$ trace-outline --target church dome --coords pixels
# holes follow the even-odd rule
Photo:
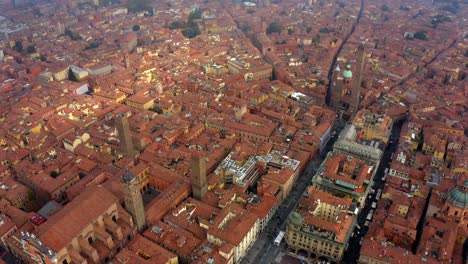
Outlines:
[[[464,209],[468,209],[468,181],[464,181],[462,188],[458,186],[448,192],[448,202],[455,206]]]
[[[352,73],[350,69],[352,67],[348,64],[346,67],[346,68],[343,73],[343,77],[346,78],[352,78]]]

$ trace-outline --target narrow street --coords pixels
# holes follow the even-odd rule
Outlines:
[[[349,38],[351,37],[359,23],[362,16],[363,11],[364,7],[364,0],[361,0],[360,9],[357,17],[350,31],[345,37],[338,48],[338,49],[333,59],[329,69],[328,76],[328,82],[326,99],[325,100],[327,105],[331,104],[330,103],[331,95],[331,90],[333,74],[337,60],[338,57],[345,44],[346,44]]]
[[[284,249],[284,240],[281,246],[275,246],[273,242],[280,230],[285,231],[287,217],[292,210],[296,207],[301,197],[306,190],[320,165],[326,156],[326,153],[332,150],[333,145],[336,140],[339,133],[344,126],[342,125],[337,127],[335,136],[332,136],[322,154],[317,153],[315,158],[309,163],[307,167],[297,180],[294,187],[291,192],[282,203],[263,232],[260,233],[257,240],[249,250],[242,262],[243,264],[252,263],[250,264],[265,263],[273,263],[279,254]]]
[[[278,247],[274,246],[273,242],[281,227],[283,227],[289,214],[294,208],[309,184],[313,176],[320,165],[322,158],[320,157],[316,157],[311,161],[306,169],[300,176],[295,184],[295,186],[291,192],[282,203],[263,232],[259,234],[257,241],[253,245],[248,252],[242,262],[245,264],[249,263],[253,264],[258,263],[269,263],[274,261],[274,257],[279,253]]]
[[[317,170],[329,151],[333,150],[333,145],[344,125],[342,125],[337,128],[335,136],[330,139],[322,155],[317,155],[309,164],[305,170],[298,179],[293,189],[289,195],[282,203],[265,229],[259,236],[242,261],[243,264],[270,263],[274,263],[280,252],[287,249],[283,248],[284,243],[278,247],[273,245],[273,242],[280,230],[285,231],[286,221],[287,217],[291,211],[295,208],[304,192],[305,192]],[[354,32],[361,18],[364,6],[364,0],[361,0],[360,10],[350,32],[345,37],[333,59],[332,63],[329,69],[326,102],[328,106],[330,99],[332,75],[338,56],[346,42]]]
[[[390,142],[391,142],[385,151],[383,157],[381,161],[375,177],[373,187],[375,192],[367,197],[365,206],[358,215],[358,219],[357,223],[360,227],[360,229],[355,228],[355,232],[353,237],[351,237],[346,251],[343,258],[342,263],[352,264],[357,263],[361,246],[359,243],[362,238],[364,237],[368,230],[368,227],[364,226],[366,219],[367,215],[370,211],[372,202],[374,203],[377,192],[377,190],[384,187],[384,183],[382,180],[384,173],[385,168],[389,167],[391,160],[391,155],[395,152],[398,145],[398,141],[402,127],[403,121],[394,124],[390,138]]]
[[[430,60],[423,65],[422,69],[414,69],[413,71],[402,78],[400,80],[390,87],[386,94],[390,94],[392,90],[402,86],[407,80],[413,77],[416,73],[421,71],[429,66],[435,61],[436,61],[439,56],[446,51],[453,47],[457,42],[458,41],[454,40],[446,47],[445,47],[437,52]],[[381,94],[379,98],[384,97]]]

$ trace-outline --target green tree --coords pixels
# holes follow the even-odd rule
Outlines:
[[[50,176],[55,179],[57,177],[61,174],[60,173],[58,170],[54,170],[50,172]]]
[[[292,29],[288,29],[288,35],[292,35],[294,32],[294,30]]]
[[[73,32],[69,29],[67,27],[64,31],[64,34],[71,37],[73,34]]]
[[[169,28],[170,30],[182,28],[184,27],[182,23],[178,21],[176,21],[172,22],[169,26]]]
[[[27,196],[29,201],[33,201],[36,200],[36,195],[34,191],[30,190],[27,191]]]
[[[311,28],[310,26],[306,28],[306,32],[309,33],[312,31],[312,26]]]
[[[458,13],[458,12],[460,8],[459,3],[457,2],[451,2],[451,4],[443,6],[442,9],[451,13],[454,14]]]
[[[17,40],[15,43],[14,50],[16,50],[16,51],[21,53],[23,51],[23,47],[22,42],[21,40]]]
[[[271,22],[267,29],[267,34],[276,33],[281,33],[282,29],[280,25],[276,22],[272,22],[272,24]]]
[[[313,41],[318,42],[320,42],[321,37],[320,34],[316,34],[316,35],[313,40]]]
[[[80,179],[83,179],[86,175],[87,174],[83,172],[79,172],[78,174]]]
[[[134,25],[132,28],[133,31],[135,32],[140,30],[141,29],[140,25]]]
[[[240,28],[245,35],[250,29],[250,28],[249,24],[241,24]]]
[[[34,45],[29,45],[27,48],[27,52],[31,54],[31,53],[35,53],[36,51],[36,49]]]
[[[133,0],[127,2],[126,6],[129,12],[134,12],[149,11],[153,9],[149,6],[149,2],[150,4],[151,0]]]
[[[431,23],[433,28],[436,28],[438,25],[439,24],[446,22],[451,22],[451,19],[449,17],[439,14],[438,15],[432,16],[431,19]]]
[[[99,6],[108,6],[112,3],[120,3],[120,1],[110,0],[100,0],[99,2]]]
[[[40,55],[40,59],[42,62],[46,62],[47,59],[46,58],[44,55]]]
[[[330,33],[334,31],[333,29],[329,29],[325,27],[326,28],[320,28],[319,31],[321,33]]]
[[[400,10],[405,11],[409,11],[410,9],[410,8],[404,5],[400,5]]]
[[[74,41],[81,40],[82,39],[81,35],[77,34],[73,34],[71,37],[72,40]]]
[[[82,39],[81,35],[77,34],[73,32],[69,29],[67,28],[64,33],[66,33],[64,34],[68,36],[74,41],[80,40]]]
[[[414,36],[415,39],[423,40],[427,40],[428,39],[427,34],[427,32],[423,31],[419,31],[415,33]]]
[[[320,38],[321,40],[320,34],[315,34],[317,35],[313,38],[312,42],[314,46],[317,46],[320,42]]]
[[[383,4],[381,7],[381,9],[383,12],[387,12],[391,10],[390,9],[387,5]]]
[[[183,35],[188,38],[193,38],[200,34],[201,33],[199,27],[198,29],[198,25],[191,27],[189,27],[185,28],[182,32]]]
[[[190,13],[188,20],[191,21],[195,20],[196,19],[201,19],[201,14],[202,16],[201,10],[198,8],[194,10]]]
[[[34,15],[38,17],[42,16],[42,15],[39,9],[35,8],[34,7],[32,11],[33,15]]]
[[[87,47],[86,45],[85,50],[95,49],[95,48],[99,47],[100,43],[98,41],[95,41],[91,42]]]
[[[201,17],[201,10],[198,8],[196,9],[190,13],[185,29],[182,32],[183,35],[188,38],[193,38],[201,34],[200,30],[197,23],[193,20],[198,19],[202,18]]]

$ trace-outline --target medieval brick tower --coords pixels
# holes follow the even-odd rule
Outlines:
[[[364,43],[361,43],[357,49],[356,70],[355,78],[353,79],[352,94],[352,98],[350,104],[350,110],[354,113],[358,111],[360,100],[361,84],[364,67],[365,59],[365,48]]]
[[[344,82],[343,78],[340,74],[340,70],[339,66],[337,66],[333,74],[333,81],[331,89],[331,93],[330,104],[331,107],[337,110],[339,109],[342,97],[343,89],[343,82]]]
[[[134,149],[134,147],[131,135],[128,119],[128,117],[124,115],[119,115],[115,117],[115,123],[118,133],[120,143],[119,145],[122,152],[126,157],[134,157],[136,153]]]
[[[196,153],[192,155],[191,171],[192,183],[192,189],[193,197],[198,200],[200,200],[203,198],[207,191],[206,165],[205,156],[201,154]]]
[[[122,177],[122,181],[124,184],[123,192],[124,196],[124,201],[126,210],[132,215],[135,224],[139,232],[143,231],[146,226],[146,220],[143,200],[140,192],[140,188],[138,180],[131,172],[127,170]]]

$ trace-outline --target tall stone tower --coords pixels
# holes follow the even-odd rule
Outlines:
[[[129,54],[125,54],[124,56],[125,68],[129,68],[130,66],[130,61]]]
[[[354,80],[353,78],[352,96],[351,105],[350,103],[351,110],[354,114],[358,109],[360,100],[360,96],[362,77],[363,72],[364,68],[365,58],[365,48],[364,43],[361,43],[358,48],[357,51],[357,57],[356,72]]]
[[[118,133],[120,144],[120,146],[121,150],[126,157],[134,157],[136,153],[134,149],[134,147],[132,139],[129,125],[128,121],[128,117],[125,115],[117,115],[115,118],[115,123]]]
[[[126,209],[132,216],[138,231],[141,232],[146,226],[146,222],[144,206],[142,196],[140,192],[140,188],[138,180],[131,172],[127,170],[122,177],[122,181],[124,184],[123,192],[124,196],[124,201]]]
[[[207,191],[206,167],[206,165],[205,156],[201,154],[197,153],[196,153],[192,155],[191,169],[192,187],[192,189],[193,197],[198,200],[200,200],[203,198]]]
[[[340,74],[340,69],[338,64],[335,70],[334,69],[333,77],[333,81],[331,89],[332,89],[331,94],[330,102],[330,106],[335,109],[338,109],[340,105],[341,100],[343,91],[343,82],[344,82],[343,78]]]

